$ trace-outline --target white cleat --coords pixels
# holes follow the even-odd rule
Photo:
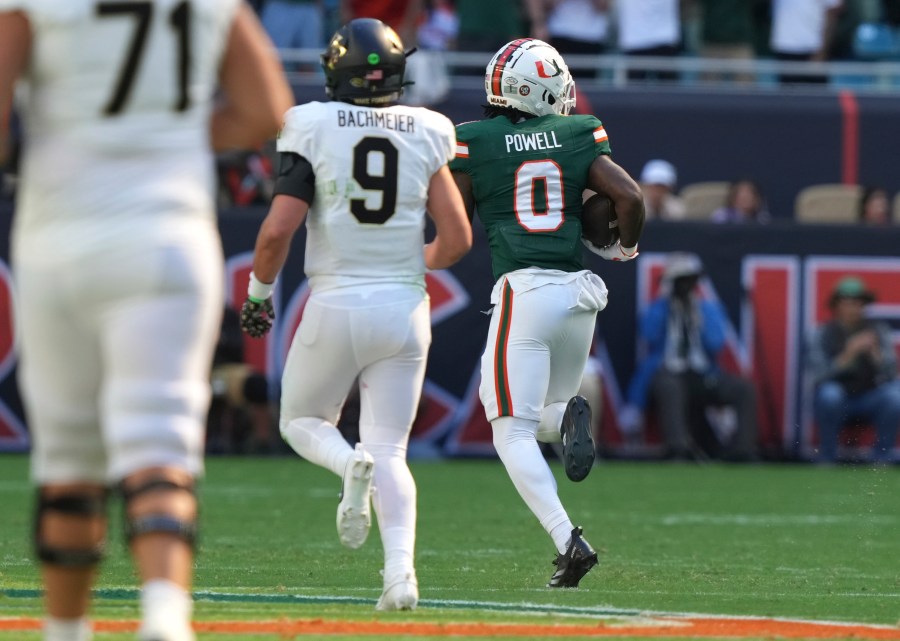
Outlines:
[[[374,460],[371,455],[364,450],[361,444],[357,444],[354,454],[348,462],[343,475],[341,498],[338,506],[336,523],[340,540],[343,545],[352,549],[360,548],[366,541],[371,525],[371,506],[370,499],[372,487]]]
[[[419,599],[417,580],[414,571],[405,571],[385,579],[383,592],[376,605],[376,610],[383,611],[408,611],[415,610]]]

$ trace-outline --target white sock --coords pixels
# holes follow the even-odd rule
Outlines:
[[[402,527],[393,527],[391,528],[381,528],[380,533],[382,538],[384,550],[384,577],[389,577],[410,572],[414,573],[414,555],[415,531]]]
[[[560,431],[563,416],[568,402],[559,402],[548,405],[543,408],[541,417],[536,436],[537,440],[544,443],[559,443],[562,439]]]
[[[67,619],[48,616],[43,620],[43,637],[44,641],[90,641],[92,638],[92,631],[88,617],[83,617],[72,619]]]
[[[304,417],[290,421],[287,425],[283,425],[281,431],[282,436],[297,453],[308,461],[330,470],[342,478],[348,461],[352,458],[354,450],[335,426],[318,418]]]
[[[566,517],[566,520],[560,522],[549,532],[560,554],[564,554],[567,549],[572,537],[573,524]]]
[[[519,494],[553,540],[560,554],[565,551],[573,527],[557,494],[557,486],[555,478],[541,452],[535,437],[538,426],[537,422],[511,417],[499,417],[491,422],[493,430],[493,441],[496,450]]]
[[[417,495],[416,484],[407,464],[405,444],[366,443],[366,449],[375,460],[373,506],[375,510],[384,552],[386,576],[414,570],[414,550],[416,533]]]
[[[194,635],[190,625],[193,605],[190,594],[178,584],[164,579],[154,579],[146,582],[142,587],[140,600],[142,620],[138,638],[161,638],[167,641],[194,641]]]

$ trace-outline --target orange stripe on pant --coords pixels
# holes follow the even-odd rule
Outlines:
[[[514,292],[507,281],[504,286],[501,298],[500,320],[499,321],[495,346],[494,365],[494,382],[499,416],[513,416],[513,411],[511,395],[509,385],[507,364],[509,335],[512,319]]]

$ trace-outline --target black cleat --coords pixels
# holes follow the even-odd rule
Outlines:
[[[582,536],[582,527],[575,527],[572,532],[572,536],[568,548],[564,554],[559,554],[553,562],[557,567],[549,582],[547,587],[556,588],[570,587],[575,589],[583,577],[598,563],[597,554],[586,540]]]
[[[586,478],[593,466],[595,458],[595,452],[592,434],[592,416],[590,407],[585,398],[576,395],[568,403],[560,426],[563,448],[563,460],[566,473],[570,480],[578,482]]]

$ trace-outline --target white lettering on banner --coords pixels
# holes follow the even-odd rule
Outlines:
[[[529,134],[505,134],[506,152],[509,153],[512,151],[520,152],[524,151],[545,150],[564,147],[558,141],[554,132],[536,132]]]

